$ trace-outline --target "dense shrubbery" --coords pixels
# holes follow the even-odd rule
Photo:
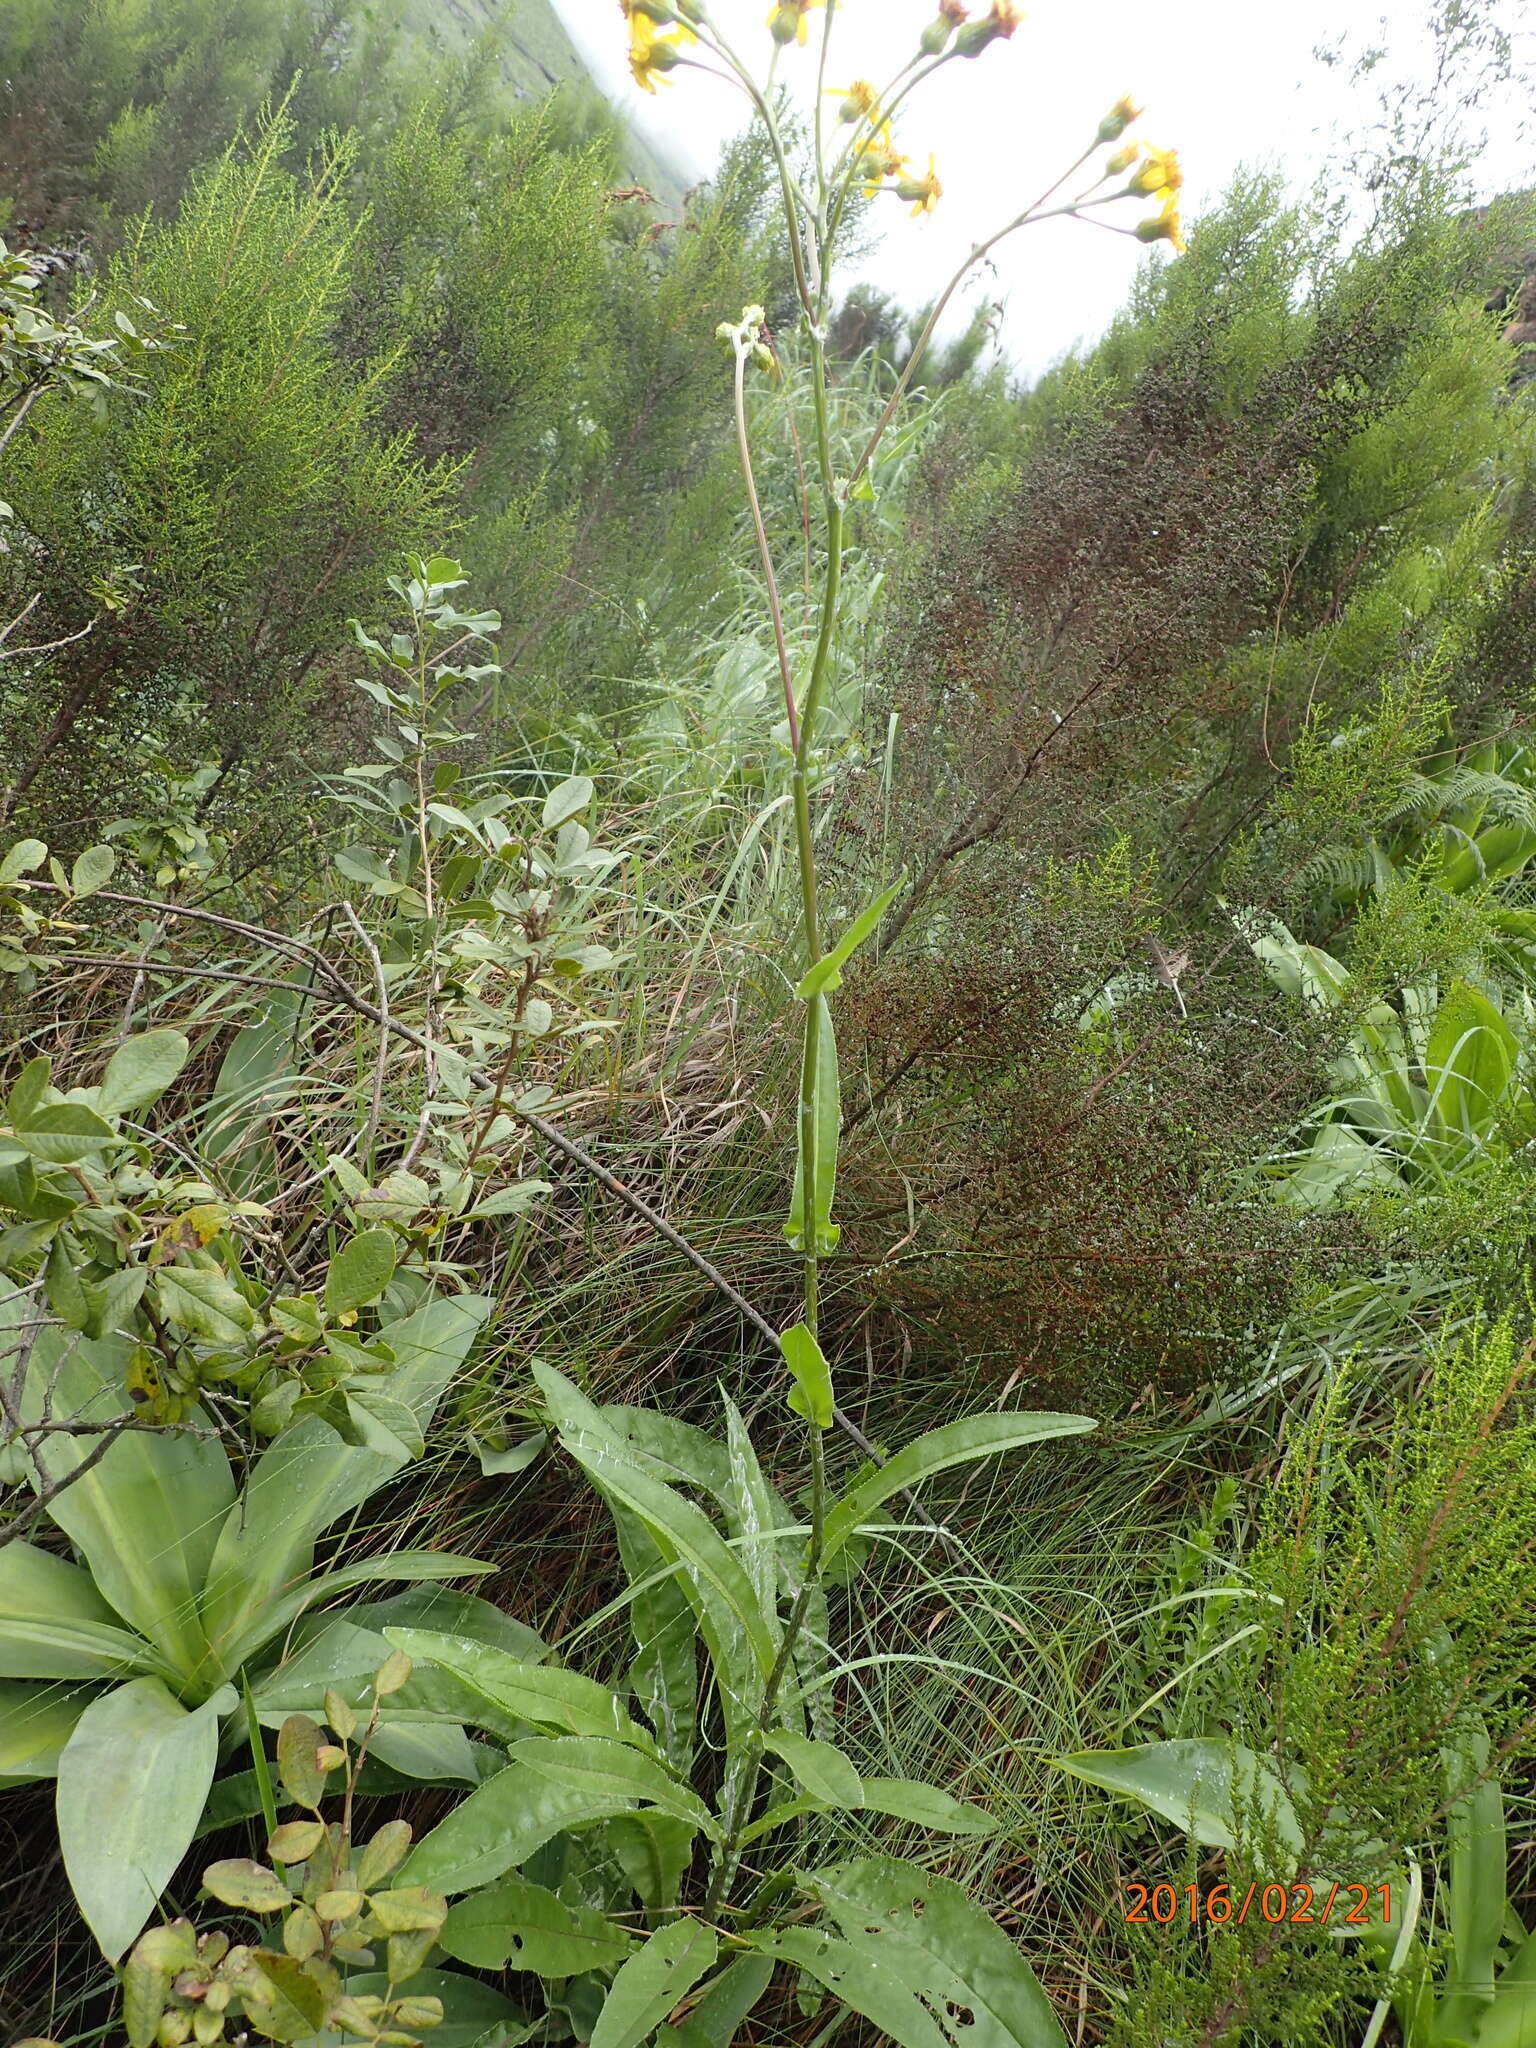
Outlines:
[[[1530,1795],[1531,1259],[1536,1088],[1533,415],[1496,302],[1536,225],[1517,202],[1474,213],[1428,149],[1377,171],[1363,234],[1245,176],[1176,262],[1150,260],[1106,339],[1020,393],[980,364],[982,329],[902,370],[924,326],[872,292],[827,296],[847,219],[815,208],[817,157],[763,118],[674,217],[626,182],[617,130],[566,98],[506,115],[496,34],[428,62],[411,13],[269,1],[142,10],[0,1],[15,99],[0,127],[16,254],[0,257],[0,966],[11,1033],[0,1128],[0,1811],[12,1872],[0,2025],[56,2040],[425,2039],[705,2048],[829,2037],[852,2014],[901,2043],[1506,2045],[1536,2023],[1532,1885],[1515,1836]],[[1343,1937],[1236,1904],[1334,1880],[1375,1902]],[[1128,1925],[1126,1885],[1219,1901],[1196,1925]],[[642,74],[677,13],[628,7]],[[1478,11],[1440,21],[1446,47],[1487,55]]]

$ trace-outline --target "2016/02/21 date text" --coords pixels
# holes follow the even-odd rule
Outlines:
[[[1212,1887],[1128,1884],[1124,1920],[1129,1923],[1168,1925],[1186,1919],[1189,1925],[1243,1923],[1253,1916],[1272,1924],[1368,1927],[1391,1919],[1390,1884],[1370,1886],[1332,1882],[1326,1888],[1299,1881],[1261,1885],[1256,1881],[1240,1894],[1224,1883]]]

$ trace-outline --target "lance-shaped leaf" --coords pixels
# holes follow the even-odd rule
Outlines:
[[[88,1572],[25,1541],[15,1540],[0,1548],[0,1678],[97,1678],[126,1676],[130,1670],[155,1667],[160,1661],[144,1638],[128,1630],[100,1597]]]
[[[699,1604],[706,1625],[717,1630],[722,1608],[742,1638],[764,1679],[772,1669],[775,1653],[773,1633],[740,1560],[700,1509],[643,1470],[571,1382],[548,1365],[535,1364],[534,1373],[558,1426],[563,1444],[599,1485],[638,1516],[667,1561],[687,1564],[694,1584],[715,1598]],[[710,1644],[723,1662],[729,1655],[728,1643]]]
[[[709,1810],[691,1789],[681,1784],[661,1762],[619,1741],[573,1736],[550,1738],[538,1737],[521,1740],[510,1749],[513,1760],[560,1784],[604,1796],[629,1807],[654,1806],[715,1836],[719,1832]]]
[[[904,874],[878,897],[849,927],[837,944],[811,968],[796,987],[795,995],[802,1000],[834,991],[842,984],[841,970],[858,948],[874,933],[886,911],[905,885]]]
[[[637,2048],[714,1965],[719,1943],[712,1929],[696,1921],[681,1918],[656,1933],[618,1970],[591,2035],[591,2048]]]
[[[55,1682],[31,1683],[0,1679],[0,1786],[56,1776],[59,1758],[84,1709],[96,1695],[92,1689],[64,1687]]]
[[[116,1962],[140,1932],[192,1842],[214,1774],[218,1749],[218,1716],[235,1708],[237,1695],[225,1686],[201,1707],[188,1712],[157,1678],[138,1678],[97,1699],[83,1712],[58,1761],[57,1820],[65,1868],[82,1914],[109,1961]]]
[[[780,1334],[779,1344],[794,1384],[788,1398],[789,1408],[823,1430],[831,1428],[834,1420],[834,1393],[830,1368],[814,1333],[802,1321]]]
[[[619,1800],[555,1780],[525,1766],[513,1764],[480,1786],[414,1847],[398,1874],[398,1882],[423,1885],[446,1894],[459,1894],[489,1883],[525,1861],[557,1833],[580,1830],[619,1812],[634,1811],[635,1801]]]
[[[799,1102],[795,1176],[785,1234],[792,1249],[805,1250],[808,1212],[816,1250],[825,1254],[837,1248],[841,1229],[832,1222],[841,1126],[840,1083],[835,1031],[825,996],[813,995],[807,1007]],[[814,1161],[809,1203],[805,1183],[805,1139],[808,1131],[812,1138]]]
[[[902,1490],[912,1490],[948,1468],[1035,1442],[1092,1431],[1097,1426],[1093,1418],[1072,1414],[1018,1412],[969,1417],[927,1433],[852,1488],[833,1507],[827,1517],[824,1557],[831,1559],[884,1501]]]
[[[632,1719],[616,1694],[596,1681],[562,1667],[527,1661],[494,1644],[429,1630],[388,1626],[384,1632],[388,1641],[418,1664],[439,1668],[461,1682],[471,1697],[477,1696],[494,1709],[495,1719],[477,1724],[493,1727],[509,1718],[578,1735],[616,1740],[653,1753],[655,1745],[648,1732]]]

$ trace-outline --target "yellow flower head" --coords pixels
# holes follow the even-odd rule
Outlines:
[[[828,97],[842,97],[843,101],[839,116],[842,122],[850,124],[866,120],[876,123],[880,120],[878,95],[874,86],[863,80],[855,80],[849,88],[828,88]]]
[[[801,46],[806,45],[808,34],[808,14],[813,8],[823,4],[823,0],[777,0],[768,17],[768,25],[776,41],[783,45],[795,40]]]
[[[931,153],[927,173],[921,179],[901,178],[896,187],[899,198],[912,203],[913,218],[930,214],[934,211],[943,189],[937,177],[935,158]]]
[[[1099,126],[1098,140],[1106,143],[1118,140],[1128,127],[1140,118],[1143,110],[1128,96],[1118,100]]]
[[[674,35],[662,37],[650,16],[635,11],[630,14],[631,39],[629,57],[631,72],[636,84],[645,91],[654,94],[656,77],[673,69],[682,59],[681,45],[684,38],[694,40],[690,32],[680,27]]]
[[[1128,189],[1135,192],[1154,195],[1160,199],[1176,195],[1182,187],[1183,179],[1176,152],[1151,150],[1131,181]]]
[[[858,169],[865,179],[864,192],[867,197],[875,196],[887,180],[900,177],[910,160],[895,150],[889,121],[885,121],[864,144],[858,157]]]
[[[1167,239],[1180,254],[1186,253],[1176,191],[1168,191],[1165,197],[1160,214],[1139,223],[1134,231],[1139,239],[1148,244]]]

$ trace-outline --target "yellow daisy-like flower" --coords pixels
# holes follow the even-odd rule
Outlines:
[[[1171,190],[1166,193],[1160,214],[1138,224],[1134,232],[1141,241],[1151,244],[1161,240],[1168,240],[1179,254],[1186,253],[1187,246],[1184,240],[1176,191]]]
[[[795,40],[801,46],[806,45],[808,34],[808,14],[814,8],[823,4],[823,0],[777,0],[768,17],[768,25],[776,41],[783,45]]]
[[[904,201],[915,202],[912,208],[913,218],[930,214],[934,211],[943,189],[937,177],[935,157],[931,154],[927,173],[921,179],[901,178],[896,188],[898,194]]]
[[[1140,193],[1152,194],[1161,200],[1176,195],[1182,187],[1183,177],[1176,151],[1149,151],[1145,160],[1130,182],[1130,190]]]
[[[895,150],[889,121],[885,121],[863,146],[858,159],[859,170],[865,179],[864,192],[866,197],[874,197],[888,180],[899,177],[908,165],[909,159]]]
[[[852,124],[865,119],[877,124],[880,119],[878,95],[875,87],[865,80],[855,80],[849,88],[829,88],[826,96],[841,97],[843,101],[839,116],[842,122]]]
[[[630,14],[631,39],[629,57],[631,73],[637,86],[653,95],[656,90],[655,78],[673,69],[682,59],[681,42],[686,35],[692,41],[691,32],[680,27],[673,35],[662,37],[651,17],[637,11]]]

